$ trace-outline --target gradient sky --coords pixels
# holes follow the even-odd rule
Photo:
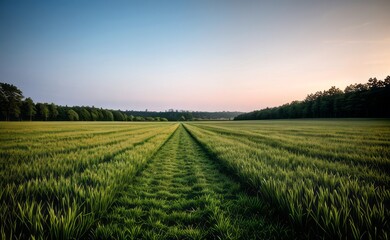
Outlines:
[[[221,1],[217,0],[171,1],[91,1],[77,0],[40,1],[0,0],[0,81],[13,84],[20,88],[26,97],[32,97],[35,102],[52,102],[62,105],[83,105],[126,110],[159,110],[174,109],[214,111],[229,110],[247,111],[280,105],[293,100],[303,100],[307,94],[335,86],[343,89],[349,84],[366,82],[371,77],[382,79],[390,74],[390,1],[329,0],[325,1]]]

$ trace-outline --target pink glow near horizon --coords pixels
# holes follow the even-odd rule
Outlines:
[[[6,33],[0,36],[0,79],[21,87],[26,97],[31,97],[38,102],[53,102],[63,105],[86,105],[125,110],[160,110],[175,109],[213,111],[247,111],[280,105],[295,100],[302,100],[309,94],[335,86],[343,90],[349,84],[366,82],[371,77],[382,79],[390,74],[390,1],[375,0],[369,2],[352,0],[315,2],[302,0],[295,3],[275,4],[244,1],[240,4],[227,2],[223,5],[196,2],[166,5],[156,3],[152,5],[140,5],[122,4],[83,6],[74,3],[58,6],[54,3],[40,6],[24,4],[0,4],[5,20],[0,23],[0,31]]]

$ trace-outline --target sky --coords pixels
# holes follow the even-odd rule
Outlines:
[[[13,84],[22,90],[25,97],[30,97],[36,102],[53,102],[60,105],[94,106],[112,109],[162,111],[169,109],[204,111],[248,111],[276,106],[295,100],[303,100],[307,94],[335,86],[341,89],[352,83],[365,83],[371,76],[383,80],[390,72],[390,0],[376,0],[364,1],[356,0],[240,1],[203,0],[169,1],[114,1],[60,0],[56,1],[28,0],[0,0],[0,82]]]

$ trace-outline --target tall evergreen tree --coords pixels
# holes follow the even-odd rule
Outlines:
[[[15,86],[11,84],[4,83],[0,83],[0,107],[1,115],[6,119],[4,120],[8,121],[13,117],[17,120],[20,116],[21,111],[20,107],[22,103],[23,95],[21,90],[20,90]]]
[[[35,105],[32,99],[31,98],[27,98],[23,101],[22,106],[22,111],[24,116],[31,122],[36,113],[36,110]]]
[[[53,120],[57,120],[57,118],[59,114],[57,107],[57,105],[53,103],[52,102],[49,106],[50,115],[50,119]]]

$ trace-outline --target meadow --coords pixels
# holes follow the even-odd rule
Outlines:
[[[298,120],[143,123],[110,122],[24,122],[0,123],[0,233],[2,239],[281,239],[305,239],[310,238],[333,239],[388,239],[390,230],[388,220],[390,216],[390,120]]]

